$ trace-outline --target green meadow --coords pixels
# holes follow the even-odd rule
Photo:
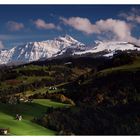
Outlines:
[[[55,102],[54,102],[50,100],[44,99],[36,99],[31,103],[24,103],[13,105],[0,103],[0,128],[9,128],[10,130],[10,135],[41,135],[39,136],[46,135],[55,135],[57,132],[54,131],[43,127],[33,122],[33,118],[36,117],[38,117],[44,114],[48,107],[53,107],[55,108],[69,106],[61,103]],[[22,115],[23,119],[20,121],[16,120],[15,117],[17,113]]]

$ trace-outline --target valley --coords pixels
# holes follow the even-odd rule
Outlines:
[[[114,54],[112,58],[104,57],[97,57],[97,58],[90,56],[72,57],[68,57],[49,60],[37,61],[26,64],[14,66],[2,66],[0,70],[0,115],[1,113],[0,122],[0,128],[4,128],[9,130],[9,135],[108,135],[121,135],[128,134],[135,135],[139,134],[139,109],[140,98],[139,94],[140,88],[139,89],[140,71],[140,56],[139,52],[133,51],[121,51]],[[22,115],[22,120],[15,120],[16,114]]]

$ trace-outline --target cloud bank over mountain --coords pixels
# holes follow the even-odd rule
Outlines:
[[[106,41],[123,41],[130,42],[134,43],[138,45],[140,44],[140,31],[139,27],[140,21],[140,6],[130,5],[129,6],[123,5],[108,5],[104,6],[98,5],[89,5],[91,6],[85,5],[81,6],[75,5],[71,6],[71,5],[50,6],[48,5],[40,6],[42,5],[34,6],[28,6],[11,6],[4,8],[0,7],[0,17],[2,17],[0,24],[0,40],[2,41],[6,48],[10,48],[14,47],[10,44],[19,44],[23,43],[36,41],[40,41],[53,38],[58,36],[62,36],[68,34],[72,36],[85,43],[86,45],[91,46],[95,40]],[[5,10],[9,7],[8,11]]]
[[[112,37],[111,39],[115,40],[122,41],[132,42],[138,44],[140,43],[140,40],[132,36],[132,28],[131,24],[127,23],[126,21],[115,19],[110,18],[105,20],[102,19],[95,22],[96,23],[91,23],[91,21],[87,18],[76,17],[72,17],[68,18],[60,17],[60,20],[62,20],[64,24],[68,25],[79,31],[83,32],[87,34],[95,34],[100,35],[104,34],[106,36],[110,36],[111,33]]]

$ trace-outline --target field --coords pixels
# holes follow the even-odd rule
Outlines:
[[[55,135],[56,133],[56,132],[49,129],[43,127],[37,124],[32,121],[34,117],[38,117],[42,115],[47,109],[47,107],[54,107],[54,108],[58,107],[62,107],[69,106],[61,103],[55,102],[49,100],[43,99],[36,99],[32,102],[34,103],[24,103],[16,105],[12,105],[4,104],[0,103],[0,128],[10,128],[10,135]],[[15,121],[15,116],[18,112],[20,114],[23,116],[23,120],[20,121],[16,120]]]

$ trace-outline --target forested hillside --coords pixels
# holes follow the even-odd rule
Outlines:
[[[21,98],[33,101],[36,100],[46,100],[50,99],[56,102],[60,102],[65,104],[68,106],[55,108],[54,109],[53,105],[44,111],[43,114],[36,117],[34,115],[34,122],[45,127],[55,131],[59,135],[136,135],[140,134],[140,115],[139,111],[140,107],[140,89],[139,85],[140,81],[140,54],[135,52],[128,53],[126,52],[118,52],[111,58],[104,58],[106,57],[97,58],[90,56],[78,57],[72,58],[72,57],[41,61],[42,62],[33,62],[29,64],[17,66],[13,66],[9,67],[3,66],[0,70],[0,98],[1,104],[8,104],[12,102],[13,99],[16,104],[21,104]]]

